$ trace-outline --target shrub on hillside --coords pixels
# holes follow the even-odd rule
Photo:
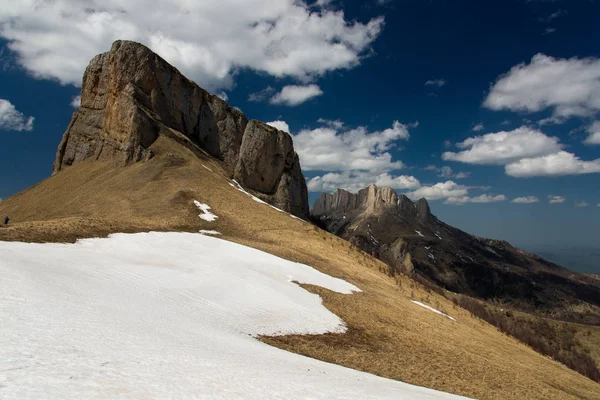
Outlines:
[[[473,315],[493,325],[503,332],[518,339],[538,352],[551,358],[595,381],[600,383],[600,372],[594,360],[587,354],[581,352],[577,349],[578,344],[575,338],[576,329],[564,323],[551,323],[544,319],[533,317],[515,317],[512,312],[501,312],[487,307],[481,302],[467,296],[462,295],[455,299],[455,303],[467,310]]]

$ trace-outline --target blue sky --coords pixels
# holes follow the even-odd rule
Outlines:
[[[600,122],[600,38],[600,3],[592,1],[429,1],[391,0],[294,2],[290,0],[207,1],[193,6],[182,0],[133,0],[126,7],[109,1],[100,8],[91,1],[62,0],[51,6],[27,0],[15,4],[0,0],[0,198],[6,198],[49,176],[56,148],[70,119],[84,68],[93,55],[108,50],[113,39],[132,39],[148,45],[205,88],[224,97],[251,118],[269,122],[292,133],[314,201],[320,192],[340,187],[354,190],[372,183],[390,185],[414,198],[425,196],[440,219],[474,234],[507,240],[522,246],[574,243],[598,246],[597,228],[600,224]],[[231,13],[245,4],[246,13]]]

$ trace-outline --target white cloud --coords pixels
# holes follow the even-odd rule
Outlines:
[[[270,104],[280,104],[290,106],[295,106],[303,103],[312,98],[322,95],[323,93],[319,86],[315,84],[305,85],[307,86],[293,85],[284,86],[281,91],[273,96],[270,100]]]
[[[543,22],[550,22],[555,19],[559,17],[567,14],[567,12],[563,10],[557,10],[557,11],[547,17],[539,19]]]
[[[224,101],[228,101],[228,97],[227,93],[223,91],[218,91],[220,92],[215,93],[215,95]]]
[[[429,80],[425,82],[425,85],[428,86],[434,86],[441,87],[445,85],[446,83],[447,82],[443,79],[435,79],[433,80]]]
[[[590,126],[589,126],[587,130],[590,135],[588,136],[584,142],[585,144],[592,145],[600,145],[600,121],[596,121]]]
[[[344,125],[343,121],[339,120],[330,120],[322,118],[319,118],[317,122],[331,127],[331,128],[338,129],[338,130],[343,128],[345,126]]]
[[[447,166],[444,166],[439,169],[439,176],[442,177],[449,178],[447,177],[452,177],[454,174],[454,172],[451,167]]]
[[[598,203],[596,207],[600,207],[600,203]]]
[[[544,34],[546,35],[551,34],[555,32],[556,32],[556,28],[547,28],[544,30]]]
[[[579,201],[575,203],[575,206],[579,208],[581,208],[588,207],[590,204],[584,201]]]
[[[258,92],[252,93],[248,96],[248,101],[253,102],[260,102],[265,100],[272,95],[272,94],[275,90],[272,86],[268,86],[265,88]]]
[[[307,183],[309,191],[314,192],[331,192],[340,188],[351,192],[355,192],[371,184],[375,184],[381,187],[387,186],[399,190],[415,189],[420,187],[420,183],[415,177],[402,175],[400,176],[393,176],[388,173],[374,174],[367,172],[354,171],[352,172],[347,171],[342,173],[328,173],[322,176],[318,176],[311,179]]]
[[[537,203],[539,202],[539,198],[535,196],[528,196],[526,197],[518,197],[512,200],[511,202],[513,203],[522,204],[526,204]]]
[[[395,121],[391,127],[382,131],[370,132],[364,127],[359,127],[354,129],[338,130],[331,127],[322,127],[312,130],[303,130],[293,136],[294,146],[300,156],[302,168],[306,171],[368,171],[373,174],[377,174],[403,168],[404,164],[400,161],[392,161],[392,156],[389,150],[396,146],[398,140],[409,140],[408,126]]]
[[[420,188],[420,182],[413,176],[395,175],[391,172],[405,167],[402,162],[393,160],[390,150],[395,147],[399,141],[410,139],[409,128],[418,126],[418,123],[404,125],[397,121],[393,122],[392,127],[381,131],[369,132],[366,127],[346,128],[344,122],[337,120],[328,120],[320,118],[319,122],[324,126],[311,130],[303,130],[293,136],[294,146],[300,157],[302,168],[306,171],[324,171],[322,175],[316,176],[308,180],[308,187],[310,192],[332,191],[338,188],[342,188],[354,192],[371,184],[391,187],[395,189],[410,190]]]
[[[600,173],[600,158],[592,161],[584,161],[573,154],[565,151],[561,151],[557,153],[539,157],[531,158],[525,158],[507,165],[505,167],[506,174],[515,177],[553,176],[575,175],[593,173]]]
[[[491,133],[480,136],[471,137],[462,142],[457,144],[458,148],[467,149],[460,152],[445,152],[442,156],[443,160],[475,164],[497,164],[501,165],[527,157],[532,157],[554,153],[560,151],[562,147],[559,143],[559,139],[555,137],[551,137],[547,136],[538,130],[527,127],[521,127],[509,132],[504,131],[496,133]]]
[[[8,46],[17,55],[19,64],[35,77],[55,79],[62,83],[79,85],[85,68],[91,58],[99,53],[107,51],[114,40],[121,39],[135,40],[147,45],[206,89],[231,88],[237,71],[246,68],[278,77],[291,77],[303,80],[309,80],[335,70],[352,68],[359,63],[383,28],[384,19],[379,17],[363,22],[346,20],[343,11],[308,3],[302,0],[214,0],[200,1],[178,0],[138,0],[124,1],[64,0],[54,1],[20,0],[0,0],[0,36],[9,42]]]
[[[406,196],[414,200],[415,199],[425,198],[428,200],[435,200],[451,198],[451,197],[455,198],[464,197],[468,195],[469,188],[466,186],[460,185],[452,181],[445,181],[447,182],[442,182],[429,186],[423,186],[413,191],[406,193]]]
[[[290,129],[289,126],[285,121],[277,120],[278,121],[267,122],[266,124],[271,126],[277,129],[285,132],[290,133]]]
[[[71,102],[70,105],[74,108],[79,108],[81,104],[81,96],[79,95],[74,97],[73,97]]]
[[[541,54],[536,54],[529,64],[522,63],[515,66],[507,73],[497,79],[483,105],[493,110],[507,110],[527,112],[531,113],[549,109],[553,110],[553,117],[560,119],[576,116],[585,117],[591,116],[600,111],[600,58],[583,58],[557,59]]]
[[[479,123],[475,125],[472,129],[473,131],[478,132],[484,130],[484,125],[483,123]]]
[[[502,195],[493,195],[483,194],[478,196],[472,197],[467,196],[457,197],[453,197],[447,198],[445,202],[446,204],[461,205],[468,203],[485,203],[502,202],[507,200],[506,196]]]
[[[550,195],[548,197],[550,205],[551,204],[561,204],[565,202],[566,200],[566,198],[562,196]]]
[[[27,131],[31,131],[33,128],[34,117],[27,117],[22,113],[18,111],[10,101],[4,99],[0,99],[0,130]]]
[[[469,177],[472,174],[469,172],[455,172],[451,167],[447,166],[443,166],[439,168],[434,165],[430,165],[425,168],[425,170],[430,171],[435,171],[439,177],[446,178],[464,179]]]

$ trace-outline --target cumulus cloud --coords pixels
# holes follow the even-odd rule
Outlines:
[[[493,110],[508,110],[532,113],[548,109],[552,110],[554,118],[558,121],[571,117],[589,117],[600,111],[600,58],[581,58],[559,59],[540,54],[536,54],[529,64],[524,63],[516,65],[507,73],[499,77],[491,89],[489,94],[484,102],[484,106]]]
[[[266,124],[271,126],[277,129],[285,132],[290,133],[290,129],[289,126],[285,121],[277,120],[278,121],[267,122]]]
[[[502,202],[507,200],[506,196],[502,195],[493,195],[483,194],[478,196],[472,197],[467,196],[457,197],[450,197],[446,199],[445,203],[448,204],[461,205],[469,203],[487,203]]]
[[[218,91],[220,92],[215,93],[215,95],[224,101],[228,101],[228,97],[227,93],[223,91]]]
[[[478,132],[484,130],[484,125],[483,123],[479,123],[475,125],[472,129],[473,131]]]
[[[469,172],[455,172],[451,167],[447,166],[443,166],[439,168],[434,165],[429,165],[424,169],[430,171],[435,171],[439,177],[446,178],[464,179],[469,177],[472,174]]]
[[[83,0],[40,1],[34,0],[0,0],[0,36],[7,41],[10,49],[16,54],[19,64],[35,77],[54,79],[64,84],[81,84],[83,70],[94,55],[108,50],[115,39],[128,39],[144,43],[202,86],[210,90],[232,87],[236,72],[244,68],[278,77],[291,77],[305,81],[335,70],[351,68],[358,65],[382,30],[385,19],[377,17],[364,22],[346,20],[344,13],[325,4],[309,4],[302,0],[247,0],[242,3],[238,0],[202,1],[174,0],[132,0],[128,2]]]
[[[393,161],[389,150],[395,147],[400,140],[408,140],[410,136],[407,126],[395,120],[392,127],[381,131],[369,132],[366,127],[360,127],[353,129],[337,130],[328,125],[311,130],[303,130],[293,136],[294,146],[300,157],[303,169],[307,171],[369,171],[373,174],[377,174],[403,168],[404,164],[400,161]]]
[[[408,190],[420,187],[420,183],[415,177],[403,175],[399,176],[393,176],[388,173],[374,174],[368,172],[354,171],[348,171],[341,173],[328,173],[322,176],[315,177],[309,180],[307,184],[309,191],[314,192],[329,192],[334,191],[339,188],[352,192],[356,192],[361,189],[371,184],[375,184],[378,186],[387,186],[399,190]]]
[[[79,108],[81,103],[81,96],[79,95],[74,97],[73,97],[70,104],[73,108]]]
[[[321,118],[319,118],[317,122],[331,127],[335,129],[341,129],[345,126],[344,125],[343,121],[339,120],[332,120]]]
[[[522,204],[526,204],[537,203],[539,202],[539,198],[535,196],[529,196],[525,197],[518,197],[512,200],[511,203]]]
[[[548,199],[550,204],[561,204],[565,202],[566,200],[566,198],[562,196],[550,195],[549,194]]]
[[[588,207],[590,204],[584,201],[579,201],[575,203],[575,206],[579,208],[581,208]]]
[[[416,177],[405,175],[397,175],[392,172],[405,167],[401,160],[393,160],[390,150],[398,146],[399,141],[405,141],[410,138],[409,129],[416,127],[419,123],[405,124],[394,121],[391,127],[380,131],[369,131],[366,127],[348,128],[341,120],[330,120],[321,118],[317,121],[322,125],[313,130],[305,129],[293,135],[294,145],[300,157],[303,170],[308,171],[319,171],[323,173],[308,180],[308,187],[310,192],[333,191],[339,188],[354,192],[371,184],[375,184],[379,186],[387,186],[400,190],[412,190],[422,186]]]
[[[466,150],[458,152],[445,152],[442,156],[443,160],[475,164],[486,164],[505,165],[505,171],[507,175],[515,177],[552,176],[574,175],[600,172],[600,159],[589,161],[582,160],[574,154],[562,150],[563,146],[557,137],[550,137],[538,130],[528,127],[522,127],[512,131],[493,133],[469,138],[456,145]],[[594,135],[591,135],[585,143],[593,143]],[[596,129],[593,125],[590,130]]]
[[[584,142],[585,144],[592,145],[600,145],[600,121],[595,121],[592,125],[588,127],[587,132],[588,130],[589,135]]]
[[[258,92],[251,93],[248,98],[248,101],[253,102],[260,102],[265,100],[271,96],[274,92],[275,90],[272,86],[267,86],[267,87]]]
[[[507,165],[505,167],[506,174],[515,177],[552,176],[574,175],[594,173],[600,173],[600,158],[592,161],[584,161],[573,154],[565,151],[561,151],[557,153],[539,157],[531,158],[525,158]]]
[[[560,151],[562,147],[557,137],[550,137],[538,130],[527,127],[521,127],[509,132],[504,131],[496,133],[491,133],[480,136],[471,137],[462,142],[456,144],[460,149],[467,149],[460,152],[444,152],[442,156],[443,160],[475,164],[495,164],[500,165],[528,157],[532,157],[554,153]]]
[[[447,181],[445,182],[441,182],[434,185],[427,186],[423,186],[413,191],[407,192],[406,196],[414,200],[416,199],[425,198],[428,200],[435,200],[464,197],[468,195],[469,189],[467,186],[460,185],[452,181]]]
[[[432,79],[434,80],[429,80],[425,82],[425,85],[428,86],[434,86],[441,87],[445,85],[446,83],[447,82],[443,79]]]
[[[273,96],[270,100],[270,104],[278,104],[290,106],[295,106],[303,103],[312,98],[322,95],[323,93],[319,86],[315,84],[305,85],[306,86],[298,85],[292,85],[284,86],[281,91]]]
[[[23,113],[19,112],[11,102],[4,99],[0,99],[0,130],[26,131],[30,131],[33,129],[34,117],[26,117]]]

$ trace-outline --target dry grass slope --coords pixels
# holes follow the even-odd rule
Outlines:
[[[350,244],[311,225],[257,202],[230,186],[229,181],[217,162],[197,151],[193,152],[164,137],[152,146],[156,158],[124,168],[116,168],[108,163],[81,163],[1,203],[0,215],[9,215],[15,223],[0,230],[0,240],[53,241],[73,241],[80,237],[103,236],[113,232],[119,232],[215,229],[223,233],[224,238],[313,266],[323,272],[349,281],[362,289],[363,294],[339,295],[318,287],[309,286],[305,288],[322,296],[325,306],[345,320],[349,329],[347,334],[264,338],[267,343],[312,357],[411,383],[482,399],[600,399],[600,385],[541,355],[438,295],[427,291],[407,277],[388,277],[384,264],[354,248]],[[198,211],[191,202],[195,199],[208,204],[219,218],[210,224],[197,217]],[[420,300],[455,317],[455,322],[413,304],[410,299]]]

